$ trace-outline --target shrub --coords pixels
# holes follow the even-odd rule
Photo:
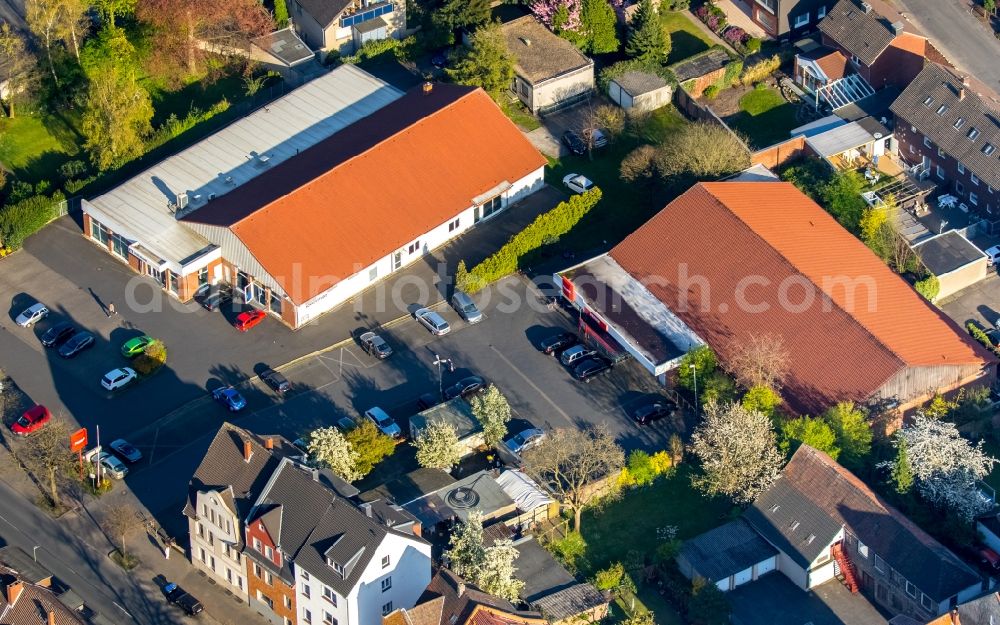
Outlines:
[[[755,37],[750,37],[744,44],[748,52],[752,54],[756,53],[760,51],[762,46],[762,39]]]
[[[614,590],[620,587],[625,574],[624,567],[621,562],[614,562],[607,568],[597,572],[593,581],[593,585],[599,590]]]
[[[718,85],[712,85],[708,86],[703,92],[703,95],[706,99],[711,100],[715,99],[721,91]]]
[[[345,63],[356,64],[363,61],[374,58],[386,53],[394,50],[400,46],[400,41],[392,38],[377,40],[370,40],[352,55],[343,57],[342,60]]]
[[[289,18],[288,9],[285,0],[274,0],[274,19],[278,28],[284,28],[288,26]]]
[[[138,356],[133,362],[133,367],[137,373],[144,376],[149,375],[157,371],[166,363],[167,357],[165,346],[162,341],[157,340],[148,344],[143,353]]]
[[[575,574],[580,567],[585,556],[587,548],[587,544],[580,533],[575,531],[570,531],[565,537],[549,544],[549,548],[560,561],[571,573]]]
[[[86,162],[79,160],[72,160],[65,163],[59,167],[59,175],[65,180],[76,178],[87,172],[88,168]]]
[[[940,284],[938,278],[933,275],[929,275],[922,280],[918,280],[914,285],[915,290],[932,303],[936,299],[940,291]]]
[[[655,475],[650,455],[646,452],[641,450],[635,450],[630,453],[628,459],[627,468],[630,476],[636,485],[643,486],[651,483],[655,480]]]
[[[19,249],[27,237],[36,232],[58,216],[58,204],[65,200],[65,196],[59,191],[50,196],[42,195],[35,195],[0,208],[0,242],[2,246],[14,250]]]
[[[1000,351],[993,344],[989,336],[973,321],[969,321],[966,325],[967,330],[975,340],[994,353],[1000,355]]]
[[[202,122],[206,121],[219,114],[229,109],[230,105],[228,99],[224,98],[205,111],[193,106],[184,118],[178,118],[175,114],[171,114],[167,119],[153,134],[147,142],[147,150],[151,150],[162,145],[186,132]]]
[[[760,82],[778,70],[781,64],[781,57],[777,54],[744,68],[741,78],[742,84],[746,86]]]
[[[651,464],[654,475],[658,476],[671,472],[673,468],[673,461],[669,452],[662,450],[654,453],[651,457]]]
[[[552,240],[568,232],[600,201],[602,194],[599,188],[595,187],[583,194],[575,195],[546,213],[539,216],[527,227],[510,238],[507,243],[496,252],[476,266],[469,272],[475,280],[471,286],[480,288],[513,273],[518,269],[520,260],[526,255]]]
[[[726,41],[732,44],[742,44],[746,36],[746,32],[741,28],[737,26],[732,26],[726,30],[723,37]]]

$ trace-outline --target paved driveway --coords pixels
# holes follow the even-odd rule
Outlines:
[[[807,623],[814,625],[886,625],[887,621],[861,594],[852,594],[836,579],[814,588],[811,592],[804,592],[780,572],[772,572],[751,583],[741,586],[727,594],[732,607],[731,621],[736,625],[801,625]]]
[[[987,278],[964,289],[939,303],[939,307],[950,317],[964,328],[968,321],[975,320],[987,327],[992,327],[1000,318],[1000,278],[996,271],[991,271]]]

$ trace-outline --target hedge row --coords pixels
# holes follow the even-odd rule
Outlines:
[[[600,189],[595,187],[585,193],[573,196],[567,201],[562,202],[550,211],[539,216],[527,227],[511,237],[507,243],[492,255],[477,265],[469,272],[471,276],[470,287],[474,290],[478,290],[485,286],[517,271],[521,259],[527,254],[546,244],[554,242],[561,236],[567,233],[598,203],[602,196]]]
[[[61,191],[57,191],[50,196],[42,195],[36,195],[0,208],[0,246],[9,250],[15,250],[20,248],[27,237],[39,230],[59,215],[59,204],[65,201],[65,197]]]
[[[994,345],[987,333],[974,322],[970,321],[966,325],[967,330],[974,339],[995,354],[1000,355],[1000,351]]]

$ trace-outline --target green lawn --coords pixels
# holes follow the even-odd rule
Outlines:
[[[752,148],[759,149],[789,138],[789,132],[798,125],[793,105],[785,101],[777,90],[769,88],[751,90],[740,99],[741,112],[726,121],[731,127],[745,134],[749,137]]]
[[[698,28],[684,12],[662,11],[659,15],[664,28],[670,34],[672,46],[667,63],[672,64],[704,51],[716,44]]]
[[[500,107],[510,119],[524,131],[529,132],[539,128],[541,124],[537,117],[534,116],[519,102],[504,102]]]
[[[30,182],[36,182],[46,179],[54,182],[55,172],[59,166],[78,152],[73,131],[58,118],[38,115],[0,119],[0,161],[20,179]]]

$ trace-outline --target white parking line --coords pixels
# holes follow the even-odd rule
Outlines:
[[[517,367],[503,354],[491,344],[490,349],[528,384],[532,388],[538,393],[560,414],[569,422],[573,421],[571,417],[553,400],[527,376]]]

